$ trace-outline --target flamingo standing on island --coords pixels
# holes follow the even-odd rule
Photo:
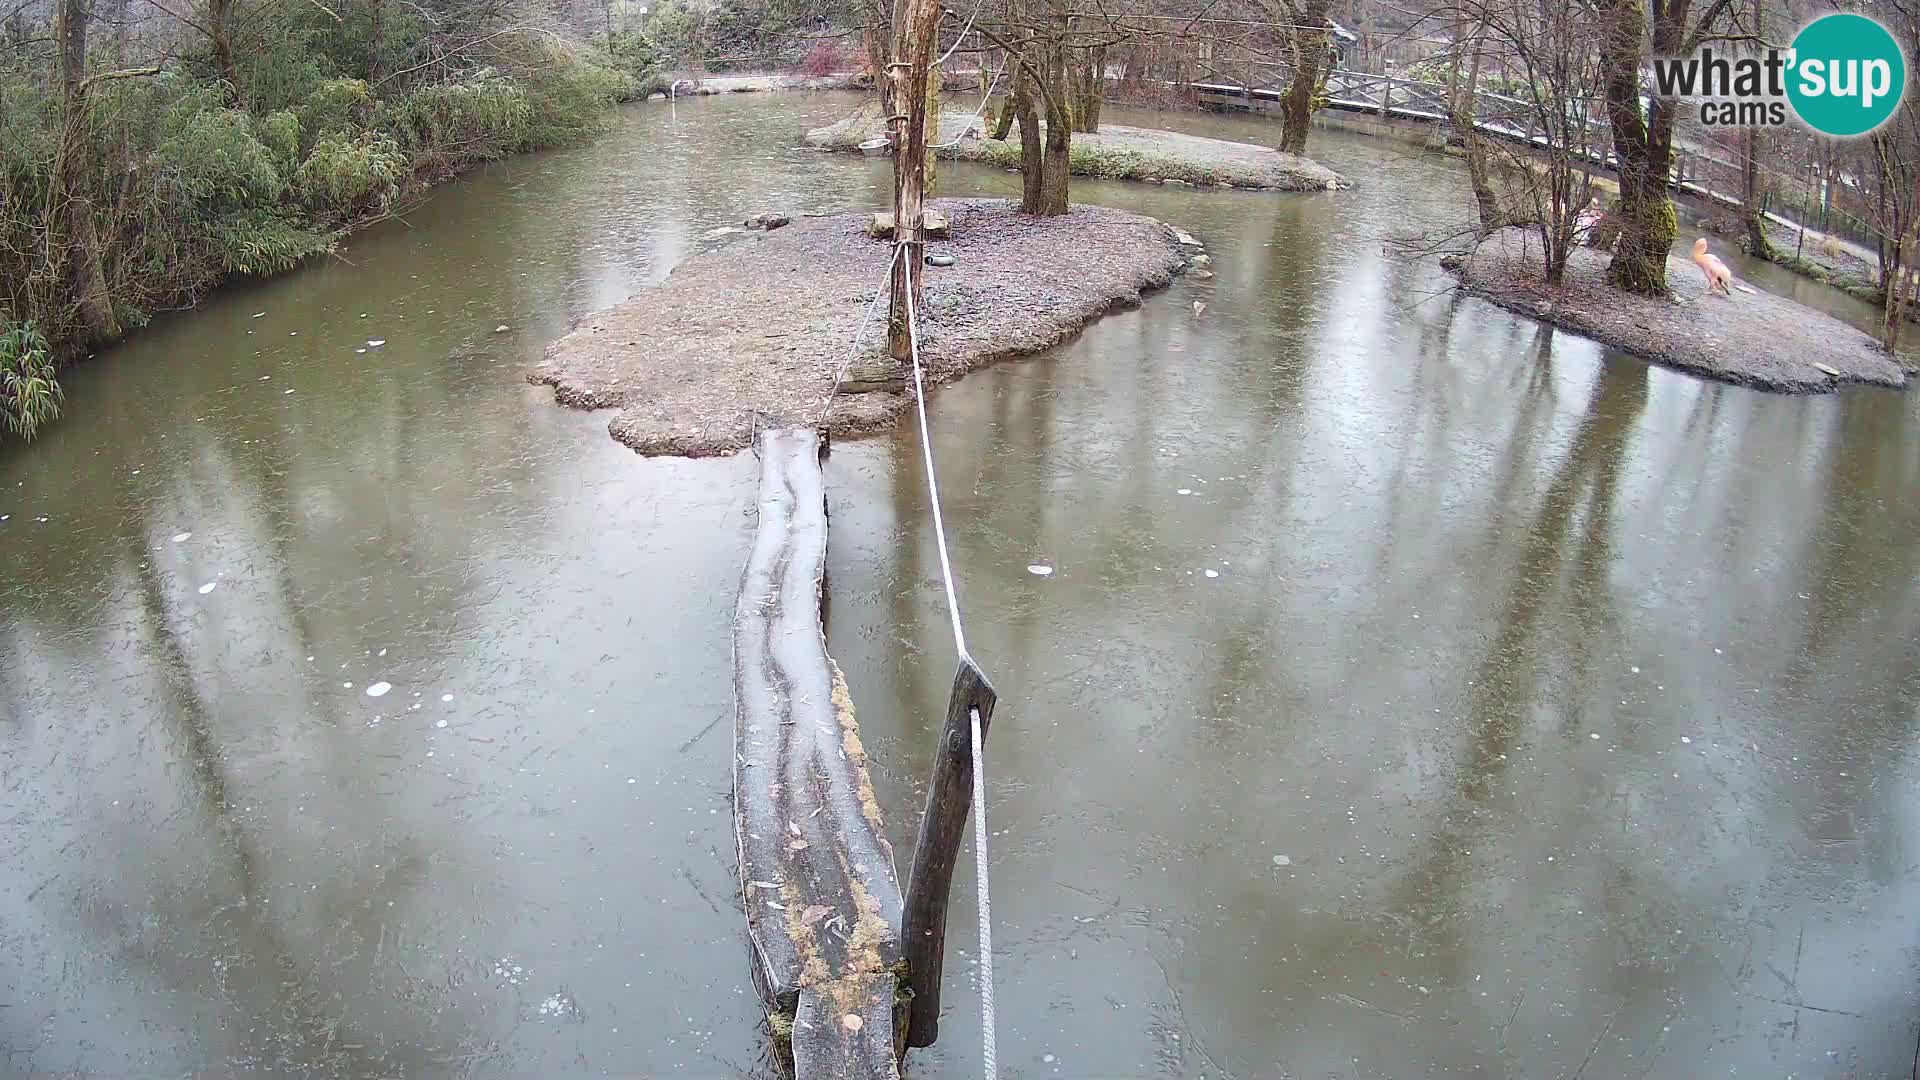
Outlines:
[[[1575,243],[1588,244],[1594,232],[1604,220],[1605,212],[1597,195],[1577,213],[1574,234]]]
[[[1697,239],[1693,247],[1691,258],[1705,274],[1708,280],[1707,295],[1718,294],[1731,298],[1731,272],[1724,262],[1708,251],[1708,240],[1704,236]]]

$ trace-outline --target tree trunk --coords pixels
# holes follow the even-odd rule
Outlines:
[[[376,85],[385,77],[384,51],[385,47],[384,20],[385,0],[369,0],[369,27],[368,82]],[[611,49],[611,8],[609,4],[609,40]]]
[[[1043,100],[1046,106],[1045,144],[1038,204],[1032,212],[1042,216],[1058,216],[1068,213],[1070,152],[1073,128],[1066,48],[1067,18],[1056,3],[1053,40],[1045,48],[1044,82],[1041,86]]]
[[[1043,152],[1041,126],[1033,95],[1032,78],[1022,65],[1016,68],[1015,84],[1010,106],[1018,121],[1021,147],[1022,200],[1021,211],[1030,214],[1042,214],[1043,197],[1042,192]]]
[[[1478,78],[1484,56],[1476,38],[1472,46],[1472,59],[1465,86],[1450,89],[1450,100],[1454,109],[1448,121],[1464,147],[1471,188],[1477,209],[1481,237],[1507,224],[1491,181],[1487,142],[1479,136],[1475,124],[1474,105],[1477,100]],[[1466,37],[1456,35],[1456,41],[1466,42]],[[1457,82],[1457,62],[1453,81]]]
[[[55,33],[60,91],[61,130],[49,187],[49,271],[62,280],[91,341],[107,341],[119,336],[121,329],[113,310],[93,208],[94,148],[86,106],[85,68],[88,26],[92,14],[88,0],[60,0],[56,13]]]
[[[1884,318],[1881,339],[1883,345],[1890,354],[1897,348],[1905,316],[1904,305],[1906,296],[1905,279],[1913,247],[1912,234],[1903,234],[1894,248],[1888,275],[1884,301]]]
[[[1649,117],[1641,114],[1639,78],[1646,22],[1644,0],[1603,0],[1600,49],[1606,107],[1613,135],[1621,193],[1616,212],[1620,229],[1608,271],[1609,280],[1618,288],[1641,295],[1666,294],[1666,263],[1678,226],[1668,187],[1672,164],[1672,108],[1652,97]]]
[[[1293,71],[1288,91],[1282,101],[1283,129],[1280,151],[1304,156],[1316,94],[1320,86],[1322,68],[1327,64],[1330,0],[1305,0],[1300,21],[1289,34]]]
[[[1005,141],[1010,133],[1016,116],[1010,95],[1009,98],[1001,101],[996,109],[992,109],[993,126],[989,137],[997,141]]]
[[[902,113],[895,122],[894,167],[894,236],[901,249],[893,278],[889,314],[889,354],[897,360],[908,359],[911,347],[908,308],[919,301],[919,285],[924,248],[923,217],[929,128],[937,129],[937,116],[929,117],[925,107],[930,98],[928,86],[939,13],[938,0],[906,0],[894,36],[892,60],[885,73],[893,83],[893,98],[902,105]]]
[[[1081,133],[1098,133],[1105,89],[1106,46],[1096,46],[1089,49],[1085,58],[1072,66],[1072,130]]]
[[[1041,216],[1059,216],[1067,213],[1069,204],[1069,164],[1072,129],[1070,124],[1050,117],[1046,130],[1045,151],[1041,177],[1039,205],[1033,212]]]
[[[1775,253],[1766,235],[1763,211],[1765,194],[1760,175],[1759,156],[1763,151],[1759,129],[1749,128],[1743,133],[1742,216],[1748,240],[1748,252],[1755,257],[1773,262]]]

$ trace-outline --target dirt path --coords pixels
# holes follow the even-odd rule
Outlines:
[[[1907,373],[1866,334],[1830,316],[1770,293],[1735,291],[1731,298],[1705,295],[1706,277],[1691,261],[1669,256],[1668,282],[1677,300],[1637,297],[1615,289],[1604,280],[1608,254],[1583,246],[1571,255],[1564,288],[1550,289],[1540,283],[1542,260],[1539,239],[1526,229],[1510,228],[1495,232],[1471,255],[1453,266],[1465,290],[1508,308],[1668,366],[1702,376],[1771,391],[1809,393],[1831,391],[1844,381],[1902,389]]]
[[[661,284],[591,317],[553,345],[529,379],[553,386],[559,402],[577,407],[618,409],[609,426],[614,437],[646,454],[700,456],[732,453],[748,445],[757,427],[820,423],[832,434],[854,434],[887,427],[912,401],[904,392],[832,393],[853,335],[881,285],[892,245],[867,236],[865,213],[802,219],[688,259]],[[931,379],[940,383],[1004,357],[1038,351],[1065,339],[1109,309],[1137,303],[1143,291],[1167,285],[1187,260],[1174,230],[1150,218],[1106,208],[1077,206],[1063,218],[1020,216],[1004,200],[939,201],[951,221],[953,239],[929,243],[929,252],[953,256],[954,266],[924,268],[923,355]],[[863,362],[882,359],[885,310],[869,321],[860,354]]]

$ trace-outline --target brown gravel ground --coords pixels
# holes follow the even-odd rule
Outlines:
[[[591,317],[551,346],[528,380],[553,386],[560,403],[583,408],[617,408],[608,428],[615,438],[644,454],[698,457],[731,453],[750,445],[755,426],[817,423],[830,396],[834,403],[824,425],[830,434],[852,435],[888,427],[913,401],[904,393],[831,394],[856,328],[880,286],[892,245],[866,236],[867,213],[804,219],[693,257],[675,268],[667,280]],[[1076,206],[1063,218],[1029,218],[1001,200],[937,200],[951,220],[952,240],[929,242],[928,250],[954,255],[954,267],[923,267],[922,356],[930,380],[943,383],[1001,358],[1038,351],[1058,343],[1113,308],[1137,304],[1145,290],[1166,286],[1186,262],[1173,229],[1153,219],[1108,208]],[[860,359],[876,360],[884,353],[885,302],[866,327]]]
[[[1669,256],[1668,282],[1675,299],[1640,298],[1611,287],[1604,278],[1609,254],[1590,248],[1578,248],[1570,258],[1563,287],[1551,289],[1542,284],[1540,241],[1526,229],[1506,228],[1493,234],[1454,268],[1465,290],[1507,308],[1688,373],[1770,391],[1808,393],[1833,391],[1841,381],[1904,388],[1907,374],[1870,336],[1832,317],[1773,294],[1735,291],[1731,298],[1705,295],[1706,277],[1690,260]],[[1841,373],[1832,377],[1814,365],[1823,364]]]

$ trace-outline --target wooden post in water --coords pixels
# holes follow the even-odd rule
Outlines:
[[[920,268],[924,258],[923,219],[929,122],[937,128],[938,117],[928,117],[930,68],[941,12],[938,0],[906,0],[894,29],[893,58],[886,74],[894,89],[893,99],[900,112],[894,116],[894,239],[905,246],[901,264],[893,275],[889,309],[889,354],[898,361],[911,355],[907,316],[909,288],[917,305]]]
[[[961,656],[935,755],[926,807],[919,830],[904,905],[901,941],[912,993],[906,1042],[909,1047],[931,1046],[937,1037],[947,911],[953,872],[968,817],[974,781],[970,712],[978,710],[983,746],[997,697],[992,685],[969,656]]]

